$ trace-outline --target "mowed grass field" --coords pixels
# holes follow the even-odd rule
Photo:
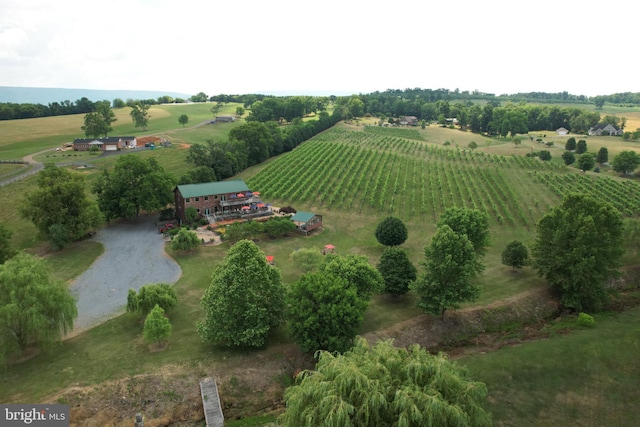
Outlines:
[[[603,178],[594,174],[581,175],[563,166],[546,164],[520,156],[513,158],[509,150],[525,154],[531,148],[515,147],[507,141],[492,139],[456,130],[433,127],[411,133],[376,133],[361,127],[341,124],[301,145],[295,150],[244,171],[238,178],[245,179],[254,190],[261,190],[266,201],[323,214],[324,230],[308,237],[296,236],[275,240],[263,240],[258,243],[266,255],[273,255],[286,285],[294,282],[302,273],[291,261],[291,252],[301,248],[320,248],[331,242],[341,254],[354,253],[365,255],[375,266],[384,248],[374,238],[375,226],[388,215],[400,216],[408,227],[409,238],[403,247],[420,271],[424,247],[429,244],[439,214],[448,206],[485,206],[490,215],[491,246],[485,258],[486,271],[479,281],[483,291],[479,300],[464,306],[489,304],[545,284],[530,267],[517,274],[501,264],[501,252],[508,242],[516,239],[530,245],[535,237],[535,222],[550,208],[561,202],[561,194],[552,190],[553,176],[563,180],[568,191],[570,182],[584,187]],[[183,275],[175,285],[180,305],[169,315],[174,329],[166,350],[151,353],[141,338],[141,319],[130,314],[122,315],[25,362],[11,366],[0,374],[0,402],[41,401],[70,386],[93,388],[100,383],[168,370],[181,375],[218,375],[224,385],[230,372],[243,366],[256,370],[267,360],[284,360],[283,348],[290,345],[286,325],[273,333],[266,349],[246,351],[222,349],[203,345],[195,332],[195,322],[203,318],[200,299],[209,283],[211,272],[220,263],[229,247],[227,243],[212,247],[202,247],[192,254],[170,253],[182,266]],[[491,408],[499,425],[545,425],[547,416],[556,424],[572,424],[572,414],[558,403],[542,415],[538,401],[527,402],[527,393],[518,394],[515,401],[508,398],[521,388],[542,394],[555,384],[528,385],[534,375],[518,375],[519,357],[534,360],[539,373],[563,378],[567,397],[585,387],[597,387],[618,364],[612,363],[599,370],[599,375],[586,378],[559,373],[570,363],[559,365],[539,355],[550,350],[532,342],[530,353],[514,353],[509,363],[490,359],[493,353],[466,363],[475,378],[488,382]],[[19,247],[45,254],[61,279],[71,280],[101,254],[101,247],[83,241],[60,253],[51,253],[34,239],[34,227],[16,213],[22,195],[36,184],[34,176],[0,189],[0,212],[1,219],[14,232],[13,241]],[[224,138],[225,129],[217,125],[173,130],[168,127],[159,134],[180,140],[171,147],[134,154],[155,157],[165,169],[177,177],[188,169],[185,145],[213,138]],[[411,295],[392,303],[384,297],[373,298],[359,332],[363,333],[385,328],[421,314],[414,306],[415,297]],[[637,321],[616,321],[617,317],[598,319],[598,327],[586,332],[592,341],[611,334],[611,329],[599,326],[612,322],[625,333],[639,330]],[[617,344],[610,340],[608,345],[625,359],[638,350],[623,340]],[[96,159],[96,168],[83,171],[90,179],[104,167],[110,167],[118,156]],[[583,351],[581,341],[565,344],[562,337],[547,342],[559,341],[557,352]],[[508,411],[512,401],[522,402],[524,414]],[[591,406],[586,398],[587,410],[600,410],[601,401]],[[479,145],[473,152],[465,149],[472,140]],[[623,389],[637,400],[637,390]],[[623,181],[612,176],[612,188]],[[513,416],[533,422],[520,424]],[[636,194],[637,188],[631,187],[626,196]],[[621,411],[634,410],[633,406],[621,406]],[[623,180],[637,186],[637,181]]]

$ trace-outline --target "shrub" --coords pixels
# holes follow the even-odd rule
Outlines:
[[[579,326],[584,327],[593,327],[595,323],[595,319],[590,315],[586,313],[582,312],[580,312],[576,322]]]
[[[132,289],[129,290],[127,300],[127,312],[139,312],[146,315],[158,304],[166,313],[177,305],[177,296],[175,290],[171,285],[164,283],[144,285],[137,293]]]

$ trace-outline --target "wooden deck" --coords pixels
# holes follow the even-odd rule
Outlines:
[[[214,378],[208,377],[199,382],[200,386],[205,416],[206,426],[209,427],[224,427],[224,418],[221,406],[216,382]]]

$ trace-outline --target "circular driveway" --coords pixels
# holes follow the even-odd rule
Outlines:
[[[104,245],[104,253],[81,275],[71,283],[71,292],[77,299],[78,318],[74,322],[74,333],[89,328],[125,312],[128,290],[133,289],[137,290],[144,285],[154,283],[175,283],[181,275],[181,267],[164,251],[165,239],[158,233],[154,216],[141,216],[136,218],[118,222],[99,230],[93,238]]]

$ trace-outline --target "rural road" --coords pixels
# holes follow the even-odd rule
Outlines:
[[[166,254],[164,249],[165,241],[155,226],[155,216],[142,216],[126,221],[122,221],[99,230],[93,238],[104,245],[105,252],[81,275],[71,283],[71,292],[77,299],[78,318],[75,320],[73,334],[85,330],[118,315],[124,313],[129,289],[137,290],[146,284],[163,282],[173,284],[181,275],[181,270],[178,264]]]

